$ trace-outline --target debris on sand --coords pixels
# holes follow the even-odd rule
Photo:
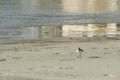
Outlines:
[[[12,59],[22,59],[22,57],[12,57]]]
[[[33,70],[33,68],[28,68],[28,70]]]
[[[100,58],[102,57],[96,56],[91,56],[88,58]]]
[[[0,62],[5,61],[7,60],[5,59],[0,59]]]
[[[106,54],[113,54],[111,53],[103,53]]]
[[[91,49],[98,49],[96,47],[92,47]]]
[[[59,53],[54,53],[57,54],[61,54]]]
[[[75,59],[59,59],[59,61],[73,61],[77,59]]]
[[[110,48],[102,48],[108,50]]]
[[[114,77],[116,76],[109,74],[103,74],[103,76]]]

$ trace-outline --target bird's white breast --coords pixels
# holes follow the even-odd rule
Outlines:
[[[76,50],[76,52],[79,52],[79,50]]]

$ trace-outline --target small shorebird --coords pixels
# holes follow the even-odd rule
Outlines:
[[[84,50],[79,47],[78,48],[76,52],[80,54],[79,55],[77,58],[82,58],[82,53]]]

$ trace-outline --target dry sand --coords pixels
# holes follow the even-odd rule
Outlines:
[[[31,42],[25,43],[5,44],[1,44],[0,47],[0,80],[120,80],[120,41],[116,41],[112,40],[114,41],[88,42],[79,42],[75,41],[67,42],[40,42],[38,41],[30,43]],[[82,58],[77,58],[78,54],[76,51],[77,47],[80,47],[85,50],[84,51],[82,55]]]

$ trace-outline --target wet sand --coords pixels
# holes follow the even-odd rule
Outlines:
[[[120,78],[120,62],[119,64],[120,58],[120,41],[110,40],[112,41],[89,42],[80,42],[76,41],[64,42],[39,42],[41,41],[23,43],[7,44],[1,44],[0,47],[0,80],[47,80],[119,80]],[[81,47],[84,51],[82,54],[82,58],[77,58],[79,54],[77,53],[76,52],[77,47]]]

